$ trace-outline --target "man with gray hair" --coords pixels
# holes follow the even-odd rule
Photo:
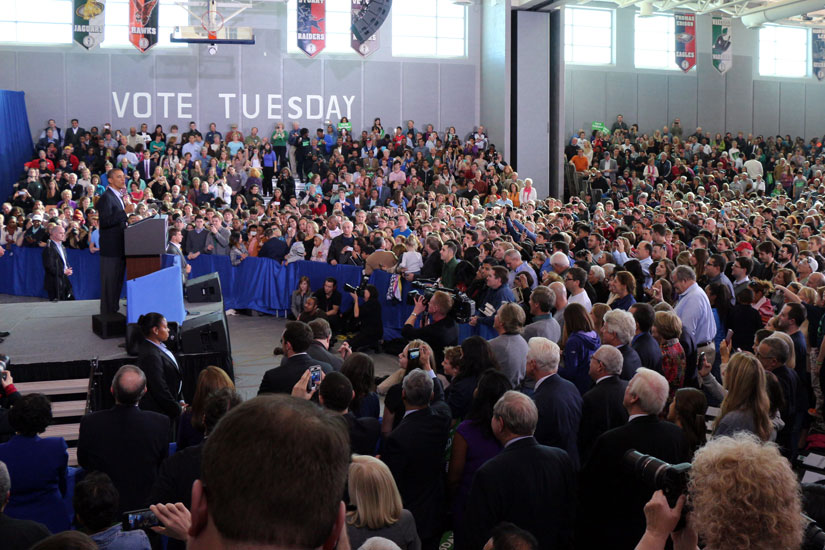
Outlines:
[[[535,289],[539,281],[533,268],[530,264],[523,261],[519,251],[512,249],[504,253],[504,261],[509,270],[508,281],[508,286],[512,288],[515,286],[514,282],[517,275],[524,271],[528,272],[532,279],[531,289]]]
[[[535,438],[540,444],[563,449],[568,453],[575,467],[579,466],[579,456],[577,440],[582,410],[582,398],[577,387],[571,382],[557,374],[560,360],[560,350],[557,344],[545,338],[535,337],[529,340],[526,364],[526,378],[536,381],[533,396],[538,412],[538,421],[535,432]]]
[[[539,543],[538,548],[569,549],[573,547],[573,534],[576,482],[573,464],[568,454],[560,449],[539,444],[533,436],[539,415],[535,405],[530,398],[516,391],[508,391],[495,404],[491,424],[495,437],[505,447],[498,455],[484,464],[475,474],[469,496],[464,520],[467,548],[481,549],[489,538],[495,526],[502,522],[510,522],[534,535]]]
[[[680,296],[674,310],[682,321],[684,332],[691,336],[697,348],[697,354],[704,353],[709,364],[713,364],[715,359],[715,348],[714,339],[716,332],[716,325],[709,300],[705,292],[696,282],[696,274],[691,267],[682,265],[675,268],[671,275],[671,283]],[[685,382],[688,383],[695,376],[695,372],[686,373]]]
[[[523,338],[528,341],[533,337],[540,336],[555,342],[559,341],[561,337],[561,329],[559,324],[553,317],[551,311],[555,303],[555,293],[550,290],[547,286],[542,285],[535,288],[531,294],[529,300],[529,309],[532,316],[532,322],[525,327],[522,333]]]
[[[553,271],[560,275],[566,271],[570,267],[570,263],[569,256],[563,252],[557,251],[551,255],[550,259],[550,263]]]
[[[115,374],[111,388],[116,404],[112,409],[95,412],[84,415],[80,422],[78,445],[78,463],[87,471],[101,471],[109,476],[120,494],[118,512],[144,508],[149,505],[149,496],[160,466],[168,454],[170,427],[169,416],[154,412],[142,410],[136,406],[146,391],[146,379],[142,371],[134,365],[124,365]]]
[[[524,326],[525,318],[524,310],[516,303],[504,303],[498,310],[495,315],[493,327],[500,335],[489,341],[490,348],[498,363],[502,373],[506,375],[514,388],[518,388],[522,383],[525,377],[526,358],[528,349],[527,343],[521,334]]]
[[[602,433],[625,424],[628,418],[628,414],[623,404],[625,390],[628,383],[619,377],[622,370],[624,359],[620,351],[612,345],[601,345],[591,357],[589,368],[589,374],[595,385],[583,395],[581,420],[578,435],[578,446],[582,463],[586,462],[595,441]]]
[[[675,464],[689,461],[690,449],[684,432],[676,425],[659,419],[658,415],[663,410],[669,394],[669,384],[663,376],[649,369],[639,368],[627,387],[624,396],[624,405],[629,415],[629,422],[623,426],[607,431],[596,440],[590,457],[581,473],[582,504],[581,513],[588,518],[600,518],[598,530],[589,522],[583,522],[577,542],[583,548],[611,548],[619,550],[632,550],[645,530],[644,505],[653,495],[653,490],[637,480],[634,470],[626,467],[625,454],[629,449],[653,456],[668,463]],[[617,495],[621,495],[621,505],[617,506]]]
[[[404,507],[413,514],[423,550],[436,550],[443,530],[443,520],[446,510],[446,498],[444,478],[445,467],[444,452],[448,441],[451,418],[435,413],[430,406],[434,388],[434,380],[430,374],[421,369],[415,369],[405,376],[402,385],[402,396],[405,407],[404,417],[399,426],[392,431],[385,442],[381,457],[392,473],[398,487]]]
[[[636,323],[632,314],[622,310],[612,310],[605,314],[600,336],[602,343],[617,347],[623,357],[623,363],[620,378],[624,380],[630,380],[641,366],[641,360],[638,354],[630,344],[636,331]]]
[[[10,497],[11,481],[7,466],[4,462],[0,461],[0,538],[3,548],[16,549],[25,549],[46,538],[51,534],[46,526],[34,521],[11,518],[3,513]]]

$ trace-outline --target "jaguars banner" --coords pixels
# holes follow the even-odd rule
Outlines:
[[[325,0],[297,0],[297,37],[298,47],[310,57],[314,57],[324,49],[326,44],[325,31],[325,19],[326,13]]]
[[[105,0],[74,0],[73,5],[73,41],[81,45],[88,50],[97,47],[104,39],[104,24]]]
[[[159,28],[158,21],[158,6],[159,0],[129,0],[129,40],[136,48],[142,52],[146,51],[157,44]]]
[[[714,68],[723,75],[731,68],[733,59],[731,45],[732,21],[730,15],[715,14],[712,18],[712,60]]]
[[[678,67],[685,72],[689,72],[695,65],[696,61],[695,18],[695,14],[681,14],[677,13],[675,16],[675,56]]]
[[[817,79],[821,81],[825,78],[825,28],[814,28],[812,31],[812,64],[813,72]]]
[[[350,30],[351,38],[351,48],[357,52],[363,57],[367,57],[379,48],[378,31],[362,43],[358,39],[354,33]],[[360,11],[362,10],[363,4],[362,0],[351,0],[351,22],[354,24]]]

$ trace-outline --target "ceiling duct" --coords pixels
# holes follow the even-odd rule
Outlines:
[[[741,21],[746,28],[754,28],[761,27],[763,24],[778,21],[805,14],[821,10],[825,7],[823,0],[792,0],[771,4],[752,10],[741,16]]]

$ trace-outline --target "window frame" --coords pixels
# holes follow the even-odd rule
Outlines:
[[[399,13],[397,8],[403,1],[406,8],[419,4],[414,0],[397,0],[393,5],[390,15],[392,23],[391,57],[396,58],[462,59],[466,59],[469,54],[468,35],[469,19],[467,7],[454,4],[451,0],[432,0],[436,6],[434,15],[431,10],[414,13]],[[404,22],[404,18],[432,18],[435,31],[434,35],[419,35],[411,33],[407,30],[421,27]],[[462,54],[439,53],[439,41],[458,41],[462,41]],[[432,40],[433,49],[423,53],[414,51],[410,48],[402,48],[401,44],[405,42],[413,43],[422,40]],[[440,27],[450,28],[450,23],[462,19],[462,37],[451,36],[447,33],[441,34]],[[440,6],[451,9],[461,8],[462,12],[461,18],[440,14]]]
[[[570,65],[595,66],[616,66],[616,10],[612,8],[606,8],[586,6],[565,6],[564,36],[565,64]],[[597,11],[609,13],[611,18],[609,30],[610,34],[610,62],[592,61],[584,61],[569,59],[567,53],[569,47],[574,52],[577,47],[583,47],[584,44],[576,44],[570,34],[569,30],[575,30],[576,24],[572,22],[568,24],[567,19],[569,12],[572,20],[576,12],[584,12],[587,11]],[[589,28],[594,29],[605,28],[599,27],[588,26]],[[596,46],[601,49],[606,49],[605,47]]]
[[[812,76],[811,65],[811,46],[812,34],[810,28],[801,26],[775,25],[767,24],[759,29],[757,53],[757,73],[760,77],[798,79],[809,78]],[[785,57],[778,57],[775,53],[785,51],[787,43],[776,39],[770,40],[774,45],[781,44],[780,48],[774,48],[773,56],[770,58],[774,67],[774,71],[769,73],[763,73],[763,32],[768,31],[775,32],[777,29],[803,31],[805,35],[804,55],[804,74],[782,74],[776,72],[776,67],[782,66],[784,62],[792,61],[799,64],[799,62]]]
[[[673,14],[657,13],[648,17],[641,17],[637,11],[634,18],[634,45],[633,49],[634,55],[633,65],[635,70],[651,70],[674,71],[682,71],[677,64],[675,57],[676,46],[675,45],[675,18]],[[638,58],[639,51],[661,51],[661,48],[639,48],[639,20],[651,19],[656,18],[669,21],[668,29],[665,31],[667,48],[666,52],[669,59],[667,65],[639,65]],[[658,36],[655,40],[651,41],[646,38],[647,42],[655,42],[662,39]]]

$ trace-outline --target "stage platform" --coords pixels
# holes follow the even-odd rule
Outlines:
[[[79,301],[66,301],[54,303],[47,301],[8,303],[0,305],[0,329],[11,333],[0,346],[0,353],[10,356],[14,365],[18,365],[88,361],[96,357],[101,361],[129,358],[124,347],[119,347],[125,342],[124,338],[101,339],[92,332],[92,316],[99,313],[99,300]],[[187,304],[187,309],[198,314],[186,316],[190,319],[220,310],[221,303],[209,303]],[[125,305],[121,307],[121,313],[126,314]]]

